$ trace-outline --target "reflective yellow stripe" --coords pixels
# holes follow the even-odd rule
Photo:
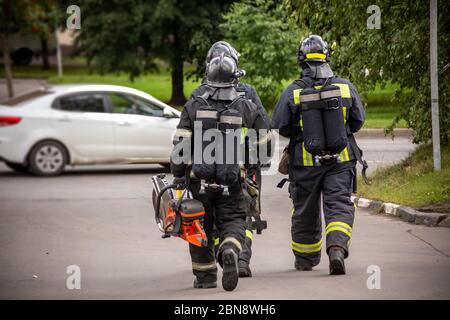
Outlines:
[[[292,213],[291,215],[292,217],[295,213],[295,208],[292,208],[291,213]]]
[[[248,131],[248,128],[244,127],[242,127],[241,130],[241,144],[244,144],[245,143],[245,139],[247,135]]]
[[[339,155],[341,160],[341,161],[345,161],[345,156],[344,151],[341,151]]]
[[[272,132],[270,130],[268,133],[261,137],[260,135],[260,137],[257,143],[259,145],[265,144],[269,142],[271,140],[272,136]],[[261,133],[259,134],[261,135]]]
[[[348,236],[351,237],[352,229],[352,227],[346,223],[344,222],[336,221],[328,224],[326,228],[326,234],[328,234],[333,231],[340,231],[344,233]]]
[[[220,239],[219,238],[215,238],[214,241],[214,246],[215,246],[219,245],[220,241]]]
[[[192,136],[192,131],[191,131],[187,129],[177,129],[175,133],[175,137],[184,137],[188,138]]]
[[[333,231],[340,231],[344,233],[348,236],[351,237],[351,231],[350,233],[347,229],[340,227],[333,227],[329,229],[328,229],[326,233],[328,234],[329,233]]]
[[[302,152],[303,162],[303,166],[313,166],[312,154],[308,153],[305,148],[304,146],[304,142],[302,142]]]
[[[303,166],[312,166],[314,165],[313,160],[312,154],[306,151],[306,150],[304,146],[304,142],[302,142],[302,152],[303,162]]]
[[[251,238],[249,239],[253,240],[253,234],[251,230],[246,229],[246,237]]]
[[[216,263],[214,260],[213,262],[205,263],[200,263],[192,262],[192,266],[193,270],[202,271],[217,269]]]
[[[347,107],[342,107],[343,111],[344,123],[346,122],[347,116]]]
[[[322,244],[322,240],[319,241],[319,242],[311,244],[305,244],[299,243],[292,241],[291,244],[293,250],[298,252],[301,253],[310,253],[319,252],[321,249]]]
[[[345,228],[349,229],[350,233],[352,231],[352,227],[348,224],[344,222],[340,221],[336,221],[332,222],[331,221],[328,225],[327,223],[326,229],[327,229],[334,226],[341,226]]]
[[[349,161],[350,160],[349,157],[348,149],[347,146],[344,150],[345,160],[343,161]]]
[[[236,238],[232,237],[226,237],[220,245],[219,250],[224,245],[228,243],[231,243],[235,245],[238,249],[240,251],[242,250],[242,246],[241,244]]]
[[[350,89],[348,85],[347,84],[339,83],[333,83],[332,85],[338,86],[340,88],[341,92],[342,99],[343,98],[351,98]]]
[[[299,105],[300,103],[300,94],[302,90],[303,89],[295,89],[294,91],[293,89],[294,104]]]
[[[308,53],[307,55],[306,53],[306,58],[309,59],[326,59],[326,54],[318,53]]]
[[[342,162],[348,161],[350,160],[349,156],[348,149],[346,146],[345,149],[340,153],[340,157]]]

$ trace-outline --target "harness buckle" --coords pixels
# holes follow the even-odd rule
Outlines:
[[[323,164],[326,165],[342,162],[339,154],[335,154],[323,153],[324,154],[316,155],[315,154],[314,159],[315,165],[319,166]]]

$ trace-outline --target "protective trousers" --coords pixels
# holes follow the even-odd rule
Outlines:
[[[292,249],[298,264],[308,266],[314,266],[319,264],[321,256],[322,238],[321,204],[322,204],[325,221],[326,245],[327,253],[330,246],[338,246],[345,250],[345,257],[348,257],[348,248],[351,237],[355,210],[351,197],[355,172],[355,160],[352,161],[328,165],[305,167],[294,167],[290,174],[291,182],[289,186],[289,191],[293,204],[292,225],[291,229],[292,237]]]
[[[239,255],[241,251],[245,236],[245,228],[246,208],[241,183],[239,182],[229,187],[229,195],[224,195],[220,192],[208,191],[200,195],[200,183],[192,182],[191,187],[192,193],[194,198],[202,202],[205,208],[204,228],[208,239],[208,247],[198,247],[189,243],[192,266],[194,274],[200,282],[211,282],[217,280],[217,274],[216,257],[214,247],[214,234],[218,235],[220,244],[217,250],[217,260],[221,266],[221,254],[225,249],[232,248]],[[213,231],[215,226],[216,232]]]
[[[243,261],[247,263],[250,263],[252,252],[253,232],[250,228],[249,225],[251,222],[247,216],[247,219],[245,233],[245,238],[243,243],[242,244],[242,250],[239,255],[239,261]],[[214,230],[214,240],[215,252],[217,256],[218,249],[220,246],[220,241],[217,230]]]

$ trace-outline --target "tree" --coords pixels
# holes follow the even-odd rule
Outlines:
[[[1,45],[3,49],[4,65],[6,81],[7,85],[8,97],[14,96],[14,91],[13,87],[11,65],[9,41],[9,35],[14,32],[18,30],[21,23],[23,19],[17,11],[13,10],[12,5],[12,1],[2,0],[0,3],[0,21]],[[14,6],[21,8],[18,10],[23,9],[24,2],[18,1]]]
[[[55,16],[56,12],[55,1],[51,0],[44,1],[20,0],[0,0],[0,28],[1,42],[3,50],[5,74],[7,83],[8,95],[10,98],[14,95],[10,55],[9,36],[14,33],[38,33],[41,39],[47,39],[55,22]]]
[[[400,114],[394,118],[387,132],[391,132],[400,119],[405,119],[414,132],[414,143],[429,141],[431,134],[431,126],[429,54],[429,5],[426,1],[414,0],[399,2],[384,0],[376,2],[381,12],[381,29],[369,29],[366,22],[372,13],[368,8],[374,3],[370,0],[327,1],[315,0],[291,0],[272,2],[267,0],[247,1],[232,5],[231,9],[225,16],[226,23],[221,25],[228,38],[242,53],[242,65],[248,72],[249,81],[259,90],[267,107],[271,108],[281,89],[281,82],[296,76],[297,66],[295,62],[296,50],[300,39],[310,33],[319,34],[331,44],[336,43],[336,48],[331,61],[331,65],[336,74],[350,79],[363,94],[374,89],[377,84],[383,86],[390,82],[399,87],[392,98],[402,105]],[[439,1],[438,15],[440,87],[440,115],[441,141],[448,144],[450,129],[450,39],[450,1]]]
[[[227,38],[237,49],[241,54],[240,66],[246,70],[247,74],[242,81],[248,82],[256,88],[266,108],[271,109],[275,104],[277,99],[283,88],[283,81],[298,77],[299,71],[296,61],[296,54],[301,35],[301,30],[288,15],[286,8],[281,3],[267,0],[259,0],[255,1],[244,1],[240,3],[234,3],[224,17],[225,22],[220,25]]]
[[[83,17],[81,31],[79,40],[82,46],[90,55],[95,67],[102,72],[113,72],[124,71],[129,73],[132,78],[156,68],[155,58],[161,58],[169,63],[171,69],[172,85],[172,95],[169,103],[176,105],[181,105],[186,101],[183,91],[184,70],[183,66],[185,62],[193,62],[198,64],[202,67],[206,50],[219,36],[218,24],[221,20],[221,15],[227,8],[231,1],[224,1],[214,0],[206,2],[197,0],[156,0],[146,1],[134,0],[88,0],[81,7]],[[199,55],[204,55],[200,64]]]
[[[401,112],[393,121],[387,132],[391,131],[402,117],[414,131],[414,143],[427,142],[431,137],[430,78],[429,63],[429,5],[427,1],[414,0],[395,2],[387,0],[377,1],[381,14],[381,29],[368,29],[366,21],[372,13],[367,13],[368,7],[374,3],[369,0],[349,0],[345,2],[312,0],[307,2],[298,0],[289,0],[288,2],[289,11],[299,25],[305,26],[310,32],[320,34],[328,41],[337,43],[337,48],[332,60],[332,68],[341,76],[350,78],[360,90],[365,91],[372,89],[378,84],[395,83],[400,87],[392,98],[399,101],[402,107]],[[438,14],[439,70],[442,70],[439,81],[441,141],[448,144],[450,129],[450,72],[443,67],[450,63],[450,1],[439,1]]]

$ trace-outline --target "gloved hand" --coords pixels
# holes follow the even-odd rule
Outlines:
[[[174,177],[173,182],[173,184],[183,184],[187,181],[186,180],[185,176],[180,176],[182,177]]]

